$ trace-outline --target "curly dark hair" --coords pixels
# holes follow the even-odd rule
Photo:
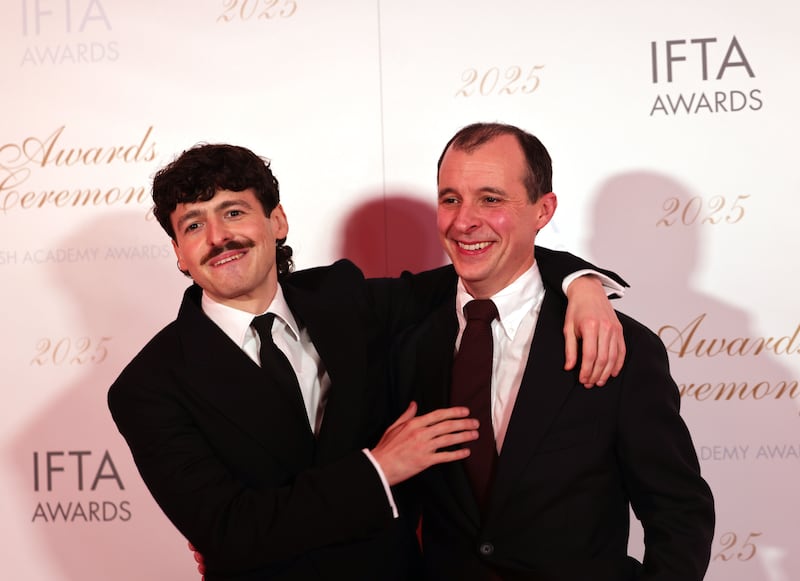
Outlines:
[[[531,202],[535,202],[543,195],[552,191],[552,162],[548,151],[538,138],[515,126],[501,123],[474,123],[459,130],[444,147],[437,164],[437,176],[445,154],[449,148],[451,148],[469,153],[491,140],[502,135],[510,135],[516,138],[524,154],[527,165],[527,174],[524,179],[525,187]]]
[[[157,172],[153,180],[152,195],[154,203],[154,215],[171,239],[175,240],[176,236],[170,217],[178,204],[210,200],[219,190],[242,191],[252,187],[266,215],[270,216],[271,212],[280,203],[279,184],[271,170],[269,160],[260,157],[247,148],[225,144],[201,144],[183,152],[178,158]],[[279,277],[289,273],[293,268],[292,251],[285,238],[276,240],[276,260]]]

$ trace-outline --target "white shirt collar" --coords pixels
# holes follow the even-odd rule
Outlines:
[[[243,347],[252,334],[251,324],[255,315],[220,303],[211,299],[204,291],[201,301],[202,311],[229,336],[239,347]],[[289,308],[279,283],[275,296],[265,312],[275,313],[276,317],[282,320],[290,331],[294,339],[298,340],[300,336],[299,328]]]
[[[535,309],[540,308],[544,293],[544,286],[538,267],[535,262],[532,266],[509,285],[491,297],[498,310],[500,327],[509,339],[513,339],[525,315]],[[456,308],[459,326],[462,332],[466,324],[462,308],[474,298],[469,294],[464,286],[463,281],[459,277],[456,299]]]

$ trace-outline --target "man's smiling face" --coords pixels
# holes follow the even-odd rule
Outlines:
[[[288,232],[288,225],[282,208],[279,204],[267,217],[252,188],[241,191],[219,190],[210,200],[178,204],[170,217],[175,233],[174,248],[180,269],[189,272],[193,280],[215,301],[254,313],[265,311],[277,290],[276,240],[285,238]]]
[[[500,135],[470,151],[450,147],[443,156],[438,179],[437,224],[441,243],[470,294],[475,298],[488,298],[507,286],[533,265],[534,259],[534,243],[537,232],[548,223],[555,210],[556,198],[552,192],[543,194],[535,203],[531,201],[524,182],[527,170],[524,154],[516,138],[511,135]]]

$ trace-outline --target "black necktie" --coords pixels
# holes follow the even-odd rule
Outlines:
[[[495,304],[490,300],[472,300],[466,304],[464,309],[467,321],[459,349],[454,361],[451,388],[451,405],[466,405],[470,410],[470,415],[480,421],[479,438],[468,445],[471,452],[470,456],[464,460],[464,465],[476,499],[481,509],[485,511],[489,491],[497,460],[497,453],[492,422],[491,405],[491,385],[493,350],[491,323],[498,315]]]
[[[258,333],[261,345],[259,351],[261,367],[273,380],[288,398],[292,405],[299,405],[304,417],[307,416],[298,381],[296,376],[286,356],[274,343],[271,331],[275,317],[275,313],[267,313],[253,318],[252,325]]]

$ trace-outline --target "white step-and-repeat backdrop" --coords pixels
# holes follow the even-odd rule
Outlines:
[[[800,579],[800,501],[800,323],[797,227],[800,210],[798,75],[800,5],[792,1],[697,1],[255,0],[3,0],[0,22],[0,263],[2,316],[0,435],[0,534],[4,579],[55,581],[197,580],[185,543],[151,500],[106,409],[106,389],[125,364],[158,329],[174,317],[186,279],[179,273],[168,241],[148,210],[151,175],[179,152],[201,141],[240,143],[271,159],[282,190],[299,268],[349,256],[373,276],[442,264],[434,232],[435,162],[448,137],[464,124],[480,120],[513,122],[538,135],[552,152],[559,211],[540,242],[582,254],[622,273],[634,287],[617,306],[657,330],[667,346],[705,475],[716,493],[718,524],[708,579],[714,581],[792,581]],[[634,531],[631,550],[641,551],[641,532]]]

